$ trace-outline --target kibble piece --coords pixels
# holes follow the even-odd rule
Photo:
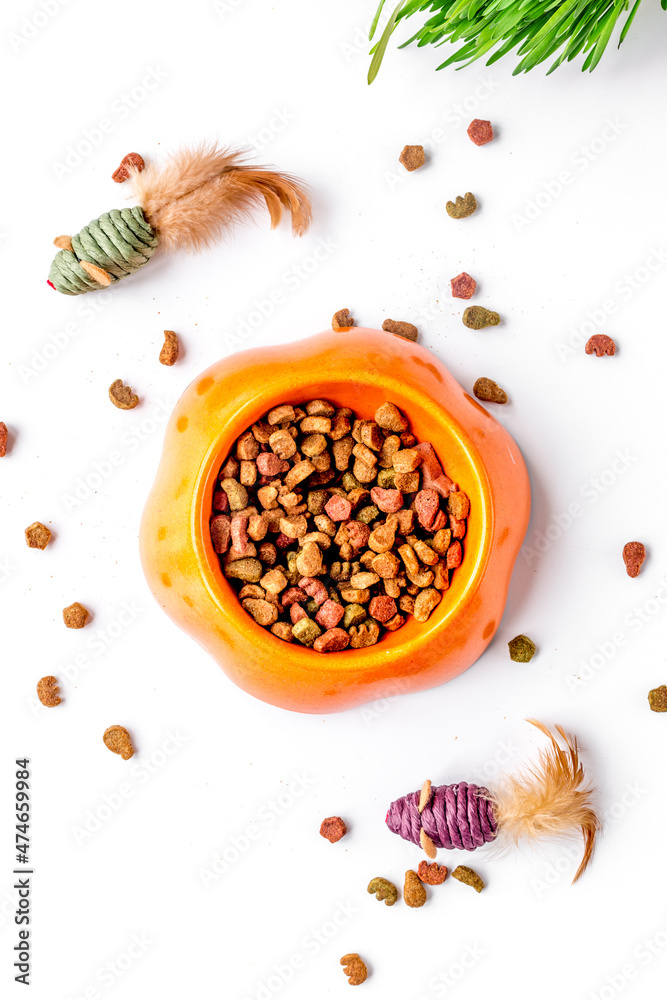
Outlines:
[[[270,632],[282,640],[290,643],[293,641],[292,626],[283,621],[279,621],[270,626]]]
[[[485,887],[485,884],[481,877],[472,869],[466,866],[459,865],[452,872],[452,877],[463,883],[472,886],[480,894]]]
[[[37,521],[25,529],[25,536],[28,547],[42,550],[46,548],[51,538],[51,531],[45,525]]]
[[[226,576],[233,579],[238,579],[248,583],[258,583],[262,577],[263,573],[263,568],[261,562],[255,558],[242,558],[230,562],[225,569]]]
[[[655,712],[667,712],[667,685],[662,685],[652,690],[648,693],[648,698],[650,709]]]
[[[480,330],[490,326],[497,326],[500,322],[500,317],[498,313],[479,306],[469,306],[464,311],[462,319],[463,324],[470,329],[476,330]]]
[[[412,448],[406,448],[395,452],[392,459],[393,469],[398,473],[412,473],[417,469],[421,461],[421,454]]]
[[[334,313],[331,323],[333,330],[337,332],[342,331],[347,331],[355,325],[354,319],[350,316],[349,309],[345,308]]]
[[[536,645],[532,640],[523,634],[519,634],[508,642],[509,651],[511,660],[515,662],[526,663],[532,659],[536,651]]]
[[[464,196],[457,196],[455,202],[449,201],[446,204],[446,211],[451,218],[458,219],[463,219],[472,215],[477,209],[477,202],[475,197],[470,191]]]
[[[351,629],[351,627],[363,623],[367,618],[367,612],[361,604],[352,603],[345,606],[342,624],[345,629]]]
[[[380,632],[380,625],[375,621],[368,621],[355,626],[350,627],[349,631],[351,648],[364,648],[376,644],[379,638]]]
[[[37,684],[37,694],[40,702],[47,707],[54,707],[60,704],[62,699],[60,698],[57,677],[50,675],[40,678]]]
[[[287,586],[288,582],[286,577],[281,569],[277,568],[271,570],[263,576],[260,582],[262,587],[270,594],[280,594]]]
[[[311,619],[305,616],[293,625],[292,632],[294,637],[303,644],[310,647],[321,634],[321,630],[317,624]],[[297,608],[300,606],[295,604],[292,608]]]
[[[412,870],[408,870],[405,874],[405,880],[403,894],[405,902],[409,907],[416,908],[423,906],[427,899],[427,894],[423,884],[416,872]]]
[[[320,636],[316,638],[313,644],[313,648],[316,652],[325,653],[342,651],[350,644],[350,637],[344,629],[336,627],[327,630]]]
[[[476,397],[481,400],[501,404],[506,404],[508,400],[507,393],[491,379],[486,377],[480,377],[475,382],[473,388],[473,392]]]
[[[131,387],[124,385],[122,379],[116,379],[109,388],[108,392],[111,402],[119,409],[127,410],[135,408],[139,402],[139,397],[132,393]]]
[[[481,146],[493,140],[494,137],[493,128],[490,121],[474,119],[467,129],[467,133],[472,142],[479,146]]]
[[[376,553],[382,553],[391,550],[395,542],[396,526],[395,522],[387,523],[380,525],[372,531],[369,537],[368,542],[369,547]]]
[[[284,483],[288,490],[293,490],[295,486],[302,482],[314,472],[315,468],[311,461],[306,459],[296,463],[285,476]]]
[[[585,346],[585,353],[589,355],[594,354],[598,357],[607,356],[614,356],[616,351],[616,346],[614,340],[607,335],[601,334],[594,334],[587,342]]]
[[[0,421],[0,457],[5,457],[6,455],[8,432],[7,426],[4,422]]]
[[[125,760],[130,759],[134,754],[134,749],[130,735],[128,731],[125,727],[118,725],[114,725],[107,728],[103,735],[103,740],[108,749],[112,752],[119,755]]]
[[[268,423],[271,425],[294,422],[295,416],[295,411],[293,406],[289,404],[283,404],[274,408],[268,413],[266,418]]]
[[[370,894],[375,894],[377,901],[384,901],[386,906],[393,906],[396,902],[398,898],[398,891],[396,886],[388,880],[382,877],[374,877],[369,883],[366,890]]]
[[[367,969],[366,965],[357,953],[350,953],[343,956],[340,960],[340,964],[344,967],[343,971],[348,977],[348,983],[353,986],[362,984],[367,979]]]
[[[405,145],[399,157],[399,162],[404,166],[407,171],[411,172],[424,165],[425,159],[424,149],[422,145]]]
[[[452,297],[463,299],[470,299],[476,291],[477,283],[467,272],[462,272],[450,280]]]
[[[399,409],[392,402],[385,402],[378,407],[375,413],[375,421],[379,427],[392,431],[399,434],[407,430],[408,422]]]
[[[63,610],[63,620],[66,627],[73,629],[79,629],[85,626],[89,617],[89,613],[85,607],[77,601]]]
[[[229,516],[225,514],[221,514],[212,518],[210,522],[210,527],[211,539],[214,550],[217,554],[225,554],[229,549],[231,538],[231,520]]]
[[[264,627],[268,627],[272,625],[277,621],[278,615],[278,610],[274,604],[267,600],[247,598],[241,601],[242,606],[254,619],[258,624]]]
[[[221,487],[228,497],[230,509],[235,512],[243,510],[248,504],[248,491],[241,483],[234,479],[223,479],[220,484]]]
[[[437,863],[430,863],[422,859],[418,866],[417,874],[422,882],[431,885],[438,885],[444,883],[448,872],[447,867],[438,865]]]
[[[639,542],[634,541],[626,544],[623,549],[623,558],[626,568],[627,575],[635,579],[639,574],[646,556],[646,550],[644,544]]]
[[[430,587],[422,590],[415,598],[414,612],[413,613],[416,621],[421,622],[426,622],[434,609],[440,602],[442,598],[441,592],[434,588]]]
[[[236,457],[240,460],[255,460],[259,454],[260,446],[250,429],[238,438],[236,445]]]
[[[338,842],[347,832],[347,828],[343,818],[334,815],[323,820],[320,827],[320,835],[332,844]]]
[[[133,172],[140,173],[145,169],[145,162],[141,155],[135,152],[131,152],[123,157],[118,167],[111,176],[114,183],[122,183],[130,177]]]
[[[269,445],[273,452],[282,460],[287,460],[293,457],[296,452],[296,442],[288,430],[280,429],[271,434],[269,441]]]
[[[396,604],[394,599],[388,596],[378,596],[372,598],[369,604],[368,610],[371,617],[383,623],[387,622],[395,616],[397,612]]]
[[[179,354],[179,340],[177,335],[174,331],[168,330],[164,330],[164,343],[160,351],[159,358],[159,362],[166,366],[173,366],[178,358]]]
[[[410,323],[405,321],[395,321],[391,319],[386,319],[382,325],[383,331],[391,333],[413,342],[417,341],[419,332],[417,327]]]
[[[460,490],[450,493],[448,501],[448,510],[453,517],[460,520],[467,518],[470,508],[469,500],[466,494]]]

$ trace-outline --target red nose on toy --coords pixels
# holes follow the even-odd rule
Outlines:
[[[54,284],[48,279],[47,280],[47,284],[52,288],[55,290],[56,290],[56,288]]]

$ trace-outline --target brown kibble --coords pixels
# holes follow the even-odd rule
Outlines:
[[[657,712],[667,712],[667,685],[662,685],[659,687],[651,690],[648,695],[649,706],[652,711]]]
[[[288,430],[280,429],[271,434],[269,441],[269,445],[274,453],[282,460],[287,460],[293,457],[296,452],[296,444],[294,439]]]
[[[293,406],[289,404],[282,404],[268,412],[267,419],[268,424],[273,425],[293,422],[295,418],[295,411]]]
[[[392,882],[382,877],[374,877],[369,883],[366,890],[370,894],[375,894],[377,901],[384,901],[386,906],[390,906],[394,905],[398,898],[398,889]]]
[[[343,956],[340,960],[340,964],[344,966],[343,972],[348,976],[348,983],[351,985],[361,985],[366,979],[368,974],[366,965],[357,953],[350,953]]]
[[[8,434],[8,430],[6,425],[4,422],[0,422],[0,457],[5,457],[6,453]]]
[[[108,391],[110,400],[118,409],[129,410],[135,408],[139,402],[139,397],[132,393],[131,386],[125,386],[121,379],[117,379],[111,385]]]
[[[405,145],[399,157],[399,162],[404,166],[407,171],[411,172],[424,165],[425,159],[424,149],[422,145]]]
[[[231,511],[236,512],[241,511],[248,506],[248,491],[241,483],[234,479],[227,478],[220,481],[220,486],[227,495]]]
[[[217,554],[222,554],[226,553],[229,547],[231,539],[231,520],[229,516],[225,514],[221,514],[212,518],[209,525],[210,529],[211,539],[214,550]]]
[[[392,333],[410,341],[415,342],[418,338],[418,328],[409,322],[387,319],[383,322],[382,327],[383,331]]]
[[[450,493],[448,501],[448,510],[451,515],[458,520],[467,518],[470,508],[469,500],[466,494],[460,490]]]
[[[467,133],[472,142],[479,146],[481,146],[493,140],[494,136],[493,129],[490,121],[476,119],[471,122],[467,130]]]
[[[615,355],[616,347],[614,340],[609,336],[602,334],[597,334],[590,337],[585,346],[585,352],[589,355],[594,354],[598,357]]]
[[[117,183],[121,183],[127,180],[130,176],[132,172],[141,173],[145,168],[145,162],[139,153],[134,152],[125,155],[121,161],[119,166],[112,175],[112,180]]]
[[[646,556],[646,550],[644,544],[639,542],[633,541],[626,544],[623,549],[623,558],[626,568],[627,575],[632,578],[636,578],[639,574]]]
[[[164,330],[164,342],[159,355],[159,362],[166,366],[173,366],[178,358],[179,354],[179,340],[177,335],[174,331],[168,330]]]
[[[500,322],[500,317],[498,313],[479,306],[469,306],[464,311],[462,321],[467,328],[475,330],[480,330],[490,326],[497,326]]]
[[[422,882],[431,885],[439,885],[445,882],[448,872],[447,867],[438,865],[437,863],[430,863],[422,859],[418,866],[417,874]]]
[[[416,872],[412,870],[408,870],[405,874],[405,880],[403,893],[405,902],[409,907],[416,908],[423,906],[427,899],[427,894],[423,884]]]
[[[278,610],[274,604],[265,599],[258,599],[248,598],[241,601],[242,606],[254,619],[257,623],[263,627],[268,627],[276,623],[278,616]]]
[[[463,219],[472,215],[477,209],[477,204],[475,196],[469,192],[463,197],[458,195],[455,202],[449,201],[446,204],[446,211],[451,218],[458,219]]]
[[[338,842],[347,832],[347,828],[343,818],[336,816],[326,818],[322,821],[319,832],[322,837],[328,840],[332,844]]]
[[[44,550],[51,539],[51,531],[45,525],[38,521],[32,523],[29,527],[25,529],[25,536],[28,547]]]
[[[77,601],[63,610],[63,620],[66,627],[73,629],[79,629],[84,627],[87,623],[89,617],[89,613],[85,607]]]
[[[376,644],[379,638],[380,632],[380,626],[375,620],[368,622],[364,622],[356,626],[351,626],[349,630],[350,640],[350,647],[354,649],[367,647]]]
[[[491,379],[486,377],[480,377],[475,382],[473,388],[473,392],[476,397],[481,400],[501,404],[506,404],[508,400],[507,393]]]
[[[434,588],[428,588],[423,590],[416,596],[413,614],[415,619],[419,622],[426,622],[434,609],[440,602],[442,598],[441,592]]]
[[[57,677],[50,675],[41,678],[37,684],[37,694],[40,702],[47,707],[54,707],[60,704],[62,699],[60,698]]]
[[[470,299],[476,291],[476,281],[466,272],[462,272],[450,280],[451,289],[452,293],[452,297],[463,299]]]
[[[130,735],[128,731],[125,727],[118,725],[114,725],[107,728],[103,735],[103,740],[108,749],[112,752],[119,755],[125,760],[130,759],[134,754],[134,749]]]
[[[407,430],[408,424],[407,420],[398,408],[392,402],[385,402],[378,407],[375,413],[375,421],[381,428],[389,430],[399,434]]]
[[[485,887],[485,884],[481,877],[472,869],[466,866],[460,865],[452,871],[452,878],[471,886],[480,894]]]
[[[333,330],[337,332],[346,331],[354,327],[355,323],[354,319],[351,317],[348,308],[340,309],[333,315],[331,323]]]

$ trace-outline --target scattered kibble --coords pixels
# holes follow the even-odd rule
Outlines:
[[[509,641],[508,645],[511,660],[515,662],[526,663],[532,659],[536,651],[536,644],[529,638],[521,633]]]
[[[76,602],[63,610],[63,620],[66,627],[73,629],[79,629],[85,626],[89,617],[89,612],[82,604]]]
[[[404,166],[407,171],[411,172],[424,165],[425,159],[424,149],[422,145],[405,145],[399,157],[399,162]]]
[[[470,504],[468,496],[446,477],[431,444],[417,442],[402,411],[388,400],[377,407],[373,419],[359,419],[352,410],[315,398],[301,405],[279,404],[237,438],[233,449],[219,470],[217,488],[213,491],[210,538],[225,577],[232,583],[244,610],[261,626],[285,641],[293,641],[317,653],[333,653],[373,646],[383,634],[402,628],[409,614],[424,624],[449,588],[451,572],[461,564]]]
[[[51,675],[40,678],[37,684],[37,694],[40,702],[47,707],[54,707],[61,704],[61,700],[59,690],[57,678]]]
[[[650,709],[655,712],[667,712],[667,685],[662,685],[652,690],[648,693],[648,698]]]
[[[646,556],[645,544],[635,541],[627,543],[623,549],[623,559],[625,564],[627,575],[632,578],[636,578],[640,572]]]
[[[112,180],[117,183],[121,183],[128,179],[132,171],[139,173],[143,171],[145,167],[145,163],[140,154],[133,152],[123,157],[118,168],[112,175]]]
[[[409,322],[387,319],[383,322],[382,327],[383,331],[392,333],[406,339],[415,342],[418,338],[418,328]]]
[[[347,834],[347,827],[344,821],[341,817],[336,816],[330,817],[323,820],[320,827],[320,835],[331,843],[335,843],[342,839]]]
[[[506,404],[508,400],[507,393],[492,379],[485,377],[480,377],[475,382],[473,388],[473,393],[478,399],[499,404]]]
[[[177,335],[174,331],[168,330],[164,330],[164,343],[160,351],[159,358],[159,362],[166,366],[173,366],[178,358],[179,354],[179,340]]]
[[[462,272],[450,280],[451,290],[453,297],[467,300],[471,298],[476,291],[477,283],[467,272]]]
[[[332,318],[332,329],[337,332],[342,331],[346,331],[355,326],[355,320],[350,316],[349,309],[345,308],[337,311]]]
[[[594,354],[598,357],[607,356],[614,356],[616,349],[615,341],[609,336],[602,334],[597,334],[590,337],[585,346],[585,352],[589,355]]]
[[[8,430],[6,424],[0,421],[0,457],[5,457],[6,453],[8,434]]]
[[[419,863],[417,873],[419,878],[423,883],[431,885],[439,885],[445,882],[448,872],[447,867],[439,865],[435,862],[430,864],[427,861],[423,860]]]
[[[349,953],[340,958],[340,963],[343,967],[344,974],[348,977],[348,983],[354,986],[362,984],[366,979],[368,974],[366,965],[357,953]]]
[[[139,402],[139,397],[132,393],[131,387],[124,385],[121,379],[116,379],[109,388],[109,397],[112,402],[117,408],[125,410],[133,409]]]
[[[466,866],[460,865],[452,871],[452,877],[463,883],[472,886],[480,894],[485,887],[485,884],[481,877],[472,869]]]
[[[405,874],[405,880],[403,894],[405,902],[409,907],[416,908],[423,906],[427,899],[427,894],[422,881],[414,870],[408,870]]]
[[[51,531],[45,525],[40,522],[36,521],[25,529],[25,536],[28,547],[42,550],[46,548],[51,538]]]
[[[479,330],[491,326],[497,326],[500,322],[500,317],[498,313],[479,306],[470,306],[465,309],[463,314],[462,321],[464,325],[470,329]]]
[[[392,882],[382,877],[375,877],[368,883],[367,892],[370,894],[375,894],[377,900],[384,901],[387,906],[393,906],[398,898],[398,889]]]
[[[464,196],[457,196],[455,202],[449,201],[446,204],[446,210],[449,216],[454,219],[463,219],[472,215],[477,209],[477,202],[475,196],[469,192]]]
[[[103,740],[108,749],[112,752],[119,755],[125,760],[130,759],[134,754],[134,749],[130,735],[127,729],[120,725],[114,725],[107,728],[103,735]]]
[[[493,128],[490,121],[476,119],[471,122],[467,130],[468,137],[478,146],[481,146],[493,140],[494,137]]]

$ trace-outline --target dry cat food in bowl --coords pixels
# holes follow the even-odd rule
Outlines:
[[[433,355],[419,345],[384,332],[356,328],[348,334],[329,332],[299,342],[237,353],[209,368],[186,389],[169,421],[159,472],[144,512],[140,537],[144,570],[155,597],[172,619],[207,649],[236,684],[259,699],[302,712],[334,712],[394,693],[430,688],[458,675],[479,657],[499,627],[513,565],[527,526],[530,503],[529,483],[521,454],[508,432],[471,398]],[[379,457],[386,440],[406,434],[396,452],[425,450],[444,464],[444,478],[459,487],[433,504],[423,477],[415,489],[397,489],[396,476],[415,476],[372,461],[360,444]],[[394,544],[384,552],[398,559],[398,597],[386,591],[390,558],[371,566],[379,552],[367,543],[377,528],[396,525]],[[307,600],[294,601],[318,630],[310,646],[286,631],[299,624],[284,609],[286,590],[304,590]],[[316,468],[321,435],[333,466],[335,437],[350,421],[350,461],[346,470]],[[443,554],[450,587],[439,591],[434,579],[444,584],[441,554],[435,550],[437,533],[451,531],[450,514],[466,538],[450,538]],[[346,635],[345,647],[321,655],[314,642],[339,627]],[[378,410],[410,422],[404,431],[380,426]],[[417,582],[411,582],[400,549],[417,554]],[[435,603],[417,619],[405,597]],[[283,575],[304,554],[312,563],[301,562],[284,588],[275,568]],[[265,521],[275,518],[281,531],[259,537]],[[446,567],[448,550],[462,553],[459,568]],[[286,450],[273,450],[268,439],[278,431]],[[336,574],[349,562],[350,581],[333,579]],[[419,492],[427,493],[422,510],[427,526],[418,519]],[[375,436],[373,449],[361,436],[362,427]],[[319,553],[298,543],[309,534]],[[239,442],[245,442],[247,454],[256,458],[237,457]],[[294,506],[270,505],[289,494]],[[394,630],[386,627],[397,615],[406,620]],[[368,540],[359,514],[368,510]],[[338,608],[342,601],[343,619],[331,627]],[[438,563],[425,569],[430,549]],[[361,643],[377,630],[377,642]],[[306,412],[333,407],[333,414]],[[403,466],[407,471],[415,457],[408,455]],[[251,562],[226,573],[245,558]]]
[[[210,524],[211,539],[225,577],[233,583],[243,608],[257,623],[285,642],[296,641],[322,654],[373,646],[385,633],[400,630],[409,616],[425,623],[450,586],[450,576],[461,563],[470,500],[445,474],[430,443],[416,441],[405,416],[390,400],[379,405],[371,419],[322,399],[312,399],[302,405],[280,404],[243,432],[220,468]]]

